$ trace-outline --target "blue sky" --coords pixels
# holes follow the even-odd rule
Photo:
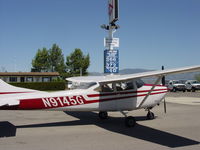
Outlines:
[[[103,50],[105,49],[103,43],[103,38],[107,36],[107,32],[100,28],[100,25],[108,23],[107,8],[107,0],[0,0],[0,71],[4,68],[8,71],[30,71],[31,66],[31,62],[38,49],[43,47],[50,48],[54,42],[61,47],[65,56],[69,55],[75,48],[81,48],[85,54],[89,53],[91,58],[91,65],[89,69],[90,72],[103,72]],[[117,23],[121,28],[113,35],[120,38],[120,47],[118,48],[120,53],[120,69],[129,68],[160,69],[162,64],[169,68],[180,67],[200,64],[200,0],[120,0],[120,18]]]

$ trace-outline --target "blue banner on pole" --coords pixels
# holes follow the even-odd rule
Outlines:
[[[104,73],[118,73],[119,71],[119,51],[117,50],[104,50]]]

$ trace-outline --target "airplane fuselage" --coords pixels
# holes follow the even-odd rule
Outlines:
[[[80,89],[58,92],[53,92],[48,94],[48,97],[45,91],[44,95],[43,93],[35,95],[34,93],[27,94],[26,92],[14,93],[2,93],[0,96],[1,99],[5,95],[18,100],[18,103],[13,105],[9,106],[8,105],[0,107],[0,109],[5,109],[28,110],[46,110],[69,111],[114,111],[133,110],[143,108],[148,108],[153,107],[159,103],[164,97],[167,91],[167,89],[165,86],[157,85],[154,89],[150,94],[145,102],[139,107],[139,106],[144,98],[150,91],[153,85],[148,85],[146,84],[141,87],[136,89],[124,91],[101,92],[95,91],[95,87],[87,89]]]

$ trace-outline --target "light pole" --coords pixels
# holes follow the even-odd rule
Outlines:
[[[118,22],[119,16],[119,0],[108,0],[108,11],[109,21],[108,25],[104,24],[100,27],[108,31],[108,37],[105,37],[104,40],[104,45],[106,48],[106,50],[104,50],[104,73],[109,73],[113,74],[114,73],[118,73],[119,71],[119,51],[113,48],[118,47],[119,47],[119,38],[114,38],[113,34],[114,34],[119,27],[119,25],[116,25],[117,20]]]

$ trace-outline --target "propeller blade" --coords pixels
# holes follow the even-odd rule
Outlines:
[[[165,76],[163,76],[162,79],[162,85],[165,86],[166,85],[165,80]],[[164,97],[164,113],[166,113],[166,101]],[[164,70],[164,66],[162,66],[162,70]]]
[[[162,84],[164,87],[166,83],[165,82],[165,76],[163,76],[162,80]],[[162,66],[162,70],[164,70],[164,66]]]
[[[164,97],[164,111],[166,114],[166,102]]]
[[[163,76],[162,79],[162,85],[165,86],[166,85],[165,80],[165,76]]]

